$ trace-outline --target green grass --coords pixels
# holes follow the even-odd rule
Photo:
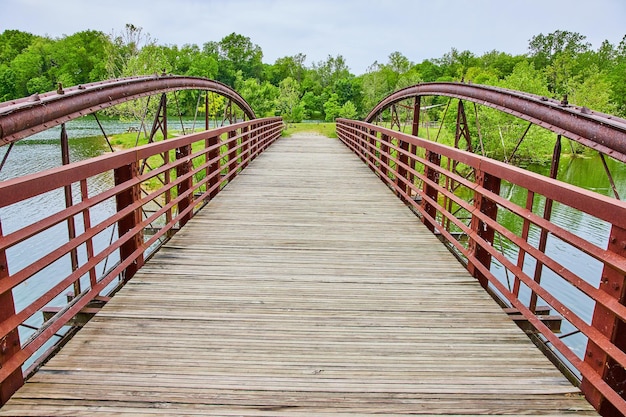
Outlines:
[[[286,123],[286,127],[283,131],[282,135],[287,137],[292,136],[296,134],[317,134],[328,137],[333,138],[337,138],[336,129],[336,123],[323,123]]]

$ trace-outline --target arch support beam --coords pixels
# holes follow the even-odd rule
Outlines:
[[[255,113],[246,101],[234,90],[222,83],[204,78],[166,75],[160,76],[151,76],[124,78],[76,86],[43,94],[36,94],[22,99],[0,103],[0,147],[66,122],[114,105],[146,96],[180,90],[204,90],[214,92],[226,97],[242,109],[248,119],[256,119]]]
[[[396,103],[410,98],[424,96],[445,96],[473,102],[499,110],[530,122],[580,143],[626,163],[626,120],[613,116],[593,111],[583,107],[574,106],[551,99],[527,93],[495,87],[457,83],[424,83],[405,88],[394,93],[384,99],[370,112],[364,121],[371,123],[383,111]]]

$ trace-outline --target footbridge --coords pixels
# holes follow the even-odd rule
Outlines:
[[[556,133],[552,171],[558,170],[562,137],[581,143],[616,161],[626,162],[626,120],[543,97],[489,87],[454,83],[421,84],[395,93],[383,100],[363,121],[338,119],[336,139],[310,135],[283,136],[281,118],[257,118],[240,94],[214,81],[187,77],[157,76],[115,80],[70,88],[0,104],[0,143],[18,153],[20,141],[39,131],[61,125],[62,166],[5,179],[0,188],[0,415],[236,415],[240,416],[311,415],[598,415],[626,415],[626,202],[609,197],[475,153],[464,102],[491,107]],[[129,100],[151,96],[159,97],[147,144],[70,163],[70,144],[65,123]],[[206,105],[215,94],[226,98],[222,123],[212,123],[207,116],[202,130],[170,137],[167,106],[180,89],[198,90]],[[420,138],[422,99],[428,96],[452,97],[457,105],[455,147]],[[607,226],[607,238],[600,246],[578,235],[568,222],[551,215],[564,207]],[[556,259],[550,249],[553,244],[569,247],[572,259]],[[515,185],[526,195],[522,202],[509,199],[505,191]],[[31,216],[29,209],[50,200],[60,201]],[[588,278],[581,265],[593,265],[599,276]]]

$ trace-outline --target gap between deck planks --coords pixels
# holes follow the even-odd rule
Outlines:
[[[222,416],[455,415],[507,414],[550,415],[595,415],[593,409],[540,352],[436,238],[419,221],[365,165],[336,139],[304,137],[282,138],[237,177],[144,266],[134,278],[87,325],[0,410],[0,415],[218,415]]]

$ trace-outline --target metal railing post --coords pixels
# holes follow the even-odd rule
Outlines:
[[[398,196],[402,201],[406,202],[401,191],[407,192],[409,187],[403,180],[407,180],[407,174],[408,172],[407,167],[409,164],[409,143],[398,138],[399,147],[397,175],[396,180],[396,184],[399,190],[398,192]]]
[[[207,176],[210,176],[207,187],[210,189],[220,182],[221,171],[219,155],[220,157],[220,150],[218,145],[220,141],[219,136],[213,136],[207,139],[207,147],[211,147],[215,146],[215,149],[209,151],[207,157],[209,161],[215,161],[211,163],[207,169]],[[209,193],[209,198],[212,199],[216,196],[219,190],[219,187],[217,187]]]
[[[389,136],[385,134],[381,134],[380,147],[380,155],[381,163],[380,170],[382,176],[386,177],[388,176],[389,160]],[[388,178],[382,178],[383,182],[387,183]]]
[[[493,228],[488,226],[475,215],[472,215],[470,226],[471,231],[470,242],[470,254],[474,256],[480,264],[489,269],[492,257],[490,253],[477,243],[476,237],[480,237],[491,245],[493,243],[495,232]],[[482,194],[476,190],[474,197],[474,206],[482,213],[495,220],[497,217],[497,205]],[[483,188],[496,194],[500,193],[501,178],[476,170],[476,183]],[[468,270],[480,283],[485,289],[488,284],[488,278],[478,270],[474,261],[470,259],[468,263]]]
[[[183,146],[176,149],[176,159],[179,160],[188,159],[180,163],[176,168],[177,179],[189,173],[192,169],[192,163],[189,157],[192,151],[190,143],[189,145]],[[178,184],[177,188],[178,196],[180,196],[192,189],[193,185],[193,177],[190,177]],[[179,215],[191,205],[193,200],[193,196],[191,193],[178,202],[178,211]],[[179,226],[182,227],[192,218],[192,211],[182,216],[179,220]]]
[[[242,160],[250,159],[250,139],[249,128],[248,126],[244,126],[243,128],[242,126],[243,140],[242,138],[243,145],[242,156]],[[246,168],[248,164],[248,162],[247,161],[242,164],[242,169]]]
[[[116,204],[118,212],[136,203],[140,198],[140,184],[132,186],[116,195]],[[141,207],[136,207],[133,211],[118,221],[118,234],[120,238],[141,223]],[[140,231],[127,241],[120,246],[120,260],[123,261],[131,257],[133,253],[142,246],[143,240],[143,232]],[[138,175],[138,164],[136,162],[120,167],[114,170],[115,185],[119,185],[134,178]],[[125,269],[124,281],[128,281],[137,271],[143,263],[143,255],[139,255],[135,261]]]
[[[606,352],[590,339],[588,342],[584,359],[600,376],[603,380],[626,400],[626,370],[615,361],[608,356]],[[626,351],[626,324],[600,303],[596,303],[592,320],[592,326],[598,330],[622,351]],[[626,305],[626,278],[623,273],[605,265],[601,278],[599,289],[618,301],[622,305]],[[603,398],[590,381],[583,378],[581,389],[590,403],[605,417],[623,416],[616,408]],[[622,257],[626,257],[626,229],[613,225],[609,238],[608,251]]]
[[[424,181],[423,186],[424,195],[436,202],[438,201],[438,191],[434,186],[430,185],[428,181]],[[436,221],[437,210],[436,205],[431,204],[425,197],[421,204],[423,209],[427,215],[431,217]],[[438,185],[440,173],[435,169],[425,164],[424,173],[427,179]],[[439,166],[441,162],[441,155],[428,150],[426,152],[426,159],[431,163]],[[435,232],[435,225],[430,223],[426,218],[422,219],[426,226],[431,232]]]
[[[4,337],[0,339],[0,368],[4,366],[15,354],[21,350],[21,344],[18,329],[16,328],[9,333]],[[7,402],[12,395],[24,384],[24,380],[21,368],[18,368],[5,379],[0,382],[0,406]],[[14,316],[16,312],[12,290],[8,290],[0,295],[0,323]],[[5,250],[0,248],[0,281],[9,277],[8,264]],[[2,229],[2,225],[0,220],[0,237],[3,236]]]

